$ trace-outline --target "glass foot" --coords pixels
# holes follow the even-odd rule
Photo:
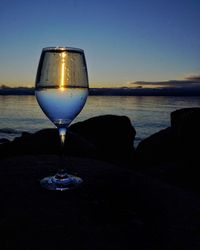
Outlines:
[[[40,182],[41,186],[49,190],[54,190],[63,191],[72,189],[76,188],[83,182],[81,178],[71,175],[67,175],[66,177],[62,178],[58,178],[58,177],[56,174],[55,176],[51,176],[43,178]]]

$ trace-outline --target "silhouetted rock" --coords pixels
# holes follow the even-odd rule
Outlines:
[[[200,159],[199,158],[199,153],[200,131],[200,108],[185,108],[183,109],[177,110],[171,113],[171,125],[175,135],[176,145],[177,152],[179,153],[179,158],[183,159],[183,161],[186,160],[190,162],[195,162]]]
[[[100,154],[109,159],[120,161],[124,161],[128,162],[133,160],[134,152],[134,148],[133,144],[135,137],[136,132],[131,123],[128,117],[125,116],[107,115],[102,116],[94,117],[82,122],[79,122],[70,126],[70,131],[74,132],[85,138],[88,141],[92,142],[92,144],[96,146]]]
[[[1,138],[0,140],[0,144],[3,143],[9,142],[9,140],[5,138]]]
[[[199,175],[199,153],[200,131],[200,108],[186,108],[184,109],[177,110],[171,113],[171,127],[165,129],[158,132],[143,140],[138,146],[136,150],[136,158],[140,169],[153,176],[156,176],[174,184],[192,190],[196,192],[200,192]]]
[[[1,155],[4,156],[13,155],[36,154],[60,154],[60,142],[59,135],[57,129],[43,129],[33,134],[29,133],[22,133],[22,137],[17,137],[11,142],[5,143],[0,145]],[[90,155],[91,157],[95,155],[96,151],[95,146],[90,143],[80,136],[76,134],[72,133],[68,133],[64,151],[69,154],[75,154],[81,156],[86,156]]]
[[[199,150],[197,145],[199,144],[200,140],[200,108],[186,108],[184,109],[177,110],[171,113],[171,127],[162,130],[154,134],[140,142],[136,150],[138,162],[144,164],[148,163],[149,165],[156,164],[163,164],[174,161],[178,161],[183,162],[186,160],[191,162],[195,162],[199,158],[198,154]]]
[[[174,141],[174,132],[171,127],[162,130],[154,134],[140,142],[136,150],[137,158],[137,162],[148,167],[151,165],[160,164],[170,162],[174,160],[176,156],[175,154]]]
[[[200,249],[200,239],[199,235],[200,221],[199,215],[200,211],[200,205],[199,196],[196,192],[199,186],[199,176],[187,161],[184,167],[176,161],[181,158],[180,154],[176,154],[178,144],[173,142],[177,136],[175,131],[179,131],[179,127],[175,130],[174,125],[151,136],[139,144],[137,151],[138,157],[148,168],[151,164],[150,172],[136,172],[134,168],[130,169],[128,164],[124,163],[134,152],[133,143],[135,131],[126,117],[104,116],[102,117],[95,117],[71,126],[66,145],[66,151],[76,155],[88,155],[105,159],[111,156],[125,164],[115,164],[87,157],[72,157],[69,164],[66,156],[66,166],[68,172],[79,176],[84,180],[83,184],[79,189],[63,192],[48,191],[41,188],[39,182],[43,177],[54,174],[57,170],[59,158],[56,154],[59,150],[59,137],[56,129],[45,129],[34,134],[24,133],[12,142],[7,142],[0,145],[0,154],[5,155],[19,155],[0,159],[0,172],[1,176],[0,189],[0,195],[2,202],[0,208],[1,249],[66,249],[91,249],[128,250],[133,249],[148,250],[167,250],[172,249],[193,250]],[[188,126],[183,134],[188,133]],[[151,167],[157,165],[157,170]],[[193,186],[188,190],[184,188]],[[153,178],[148,174],[152,173]]]
[[[171,113],[171,125],[174,129],[178,129],[183,123],[186,120],[190,117],[195,117],[197,118],[200,114],[200,108],[196,107],[192,108],[185,108],[176,110],[172,112]]]
[[[127,162],[131,160],[134,154],[134,150],[133,143],[135,135],[135,131],[130,122],[129,118],[122,116],[106,115],[104,116],[94,117],[82,122],[71,125],[66,137],[65,152],[72,155],[96,157],[103,159],[109,159],[115,161],[123,161]],[[57,129],[44,129],[33,134],[27,133],[28,132],[22,133],[22,136],[16,138],[11,142],[0,145],[1,154],[2,156],[23,154],[58,154],[60,151],[60,141]]]
[[[167,250],[171,249],[192,250],[200,249],[199,229],[200,225],[200,202],[197,195],[161,181],[142,174],[138,174],[132,169],[98,160],[89,158],[71,157],[71,168],[70,172],[75,173],[84,180],[83,185],[78,189],[64,192],[50,191],[41,188],[39,181],[45,176],[50,175],[56,171],[59,158],[55,155],[30,155],[1,159],[0,172],[1,176],[0,189],[1,201],[0,212],[1,250],[28,250],[43,249],[53,250],[57,249],[88,250],[130,250],[134,249],[141,250]],[[66,167],[68,162],[66,158]]]

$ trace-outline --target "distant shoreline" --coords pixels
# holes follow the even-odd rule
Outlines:
[[[200,96],[200,88],[159,88],[155,89],[141,88],[90,88],[89,93],[90,96]],[[20,88],[11,88],[7,87],[9,88],[0,88],[0,95],[4,96],[7,95],[34,95],[34,88],[18,87]]]

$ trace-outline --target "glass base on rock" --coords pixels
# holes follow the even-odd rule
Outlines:
[[[49,190],[54,190],[63,191],[67,190],[74,189],[80,186],[80,185],[83,182],[81,178],[76,176],[71,175],[67,175],[61,179],[60,176],[54,175],[56,176],[51,176],[43,178],[40,182],[41,186]]]

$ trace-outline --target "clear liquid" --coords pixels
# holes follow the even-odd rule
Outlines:
[[[37,100],[41,108],[46,115],[58,128],[63,127],[67,127],[72,121],[79,113],[82,109],[86,101],[88,94],[88,90],[87,88],[75,87],[68,87],[66,88],[46,88],[36,89],[35,93],[36,97]]]

